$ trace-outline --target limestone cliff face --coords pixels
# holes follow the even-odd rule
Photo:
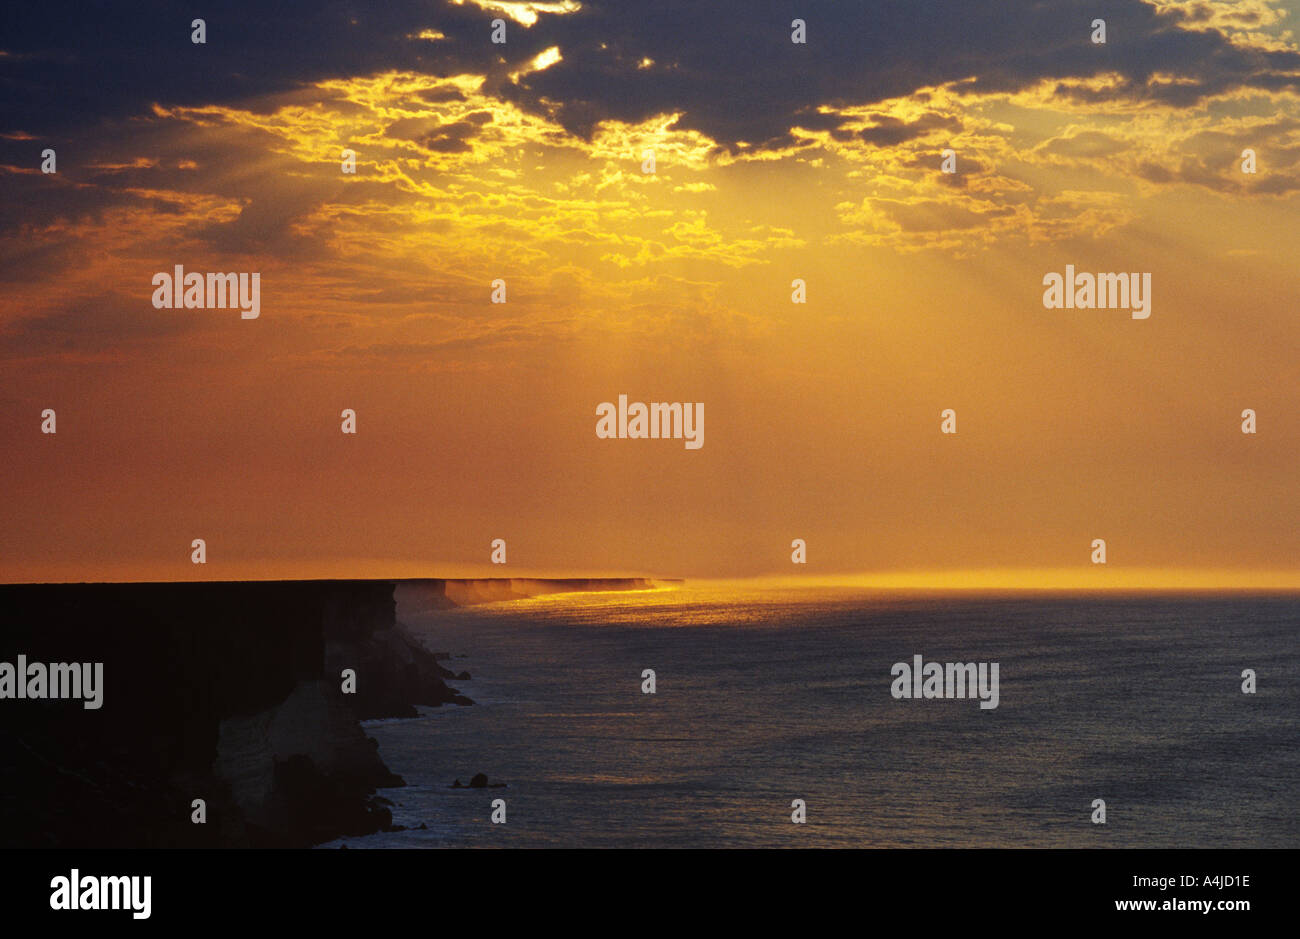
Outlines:
[[[379,830],[392,820],[373,790],[402,783],[388,771],[357,721],[367,717],[415,715],[414,704],[470,703],[442,680],[446,671],[396,624],[392,582],[322,582],[42,585],[0,586],[0,661],[104,662],[103,707],[86,711],[79,701],[0,700],[0,787],[0,844],[63,846],[295,846]],[[343,694],[341,671],[355,670],[357,694]],[[207,824],[192,824],[193,799],[206,802]]]
[[[209,583],[0,585],[0,662],[103,663],[103,706],[87,711],[79,700],[0,700],[0,845],[68,847],[304,846],[390,826],[392,817],[374,790],[403,783],[386,768],[358,721],[369,718],[414,716],[416,706],[472,703],[446,681],[453,675],[396,622],[397,601],[409,612],[570,591],[632,589],[654,586],[641,578],[541,580],[515,578],[478,580],[241,582]],[[206,803],[206,824],[191,823],[196,798]],[[343,693],[343,669],[355,672],[355,694]]]
[[[302,832],[308,841],[326,840],[339,834],[361,834],[376,830],[391,821],[381,806],[366,797],[373,786],[402,786],[402,779],[390,773],[379,758],[373,743],[362,731],[353,712],[327,681],[300,681],[287,699],[270,709],[248,717],[232,717],[220,721],[212,773],[229,787],[230,797],[257,841],[275,843],[283,831]]]
[[[357,674],[356,694],[349,696],[349,702],[359,719],[417,716],[416,705],[437,706],[449,703],[468,705],[473,703],[444,681],[456,677],[399,625],[378,630],[360,640],[348,641],[328,640],[325,649],[326,674],[341,676],[343,669],[350,668]]]

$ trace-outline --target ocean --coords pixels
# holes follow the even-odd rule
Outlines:
[[[1300,847],[1300,597],[1295,595],[893,594],[847,589],[786,590],[688,585],[678,589],[546,596],[400,617],[431,651],[450,652],[449,667],[474,677],[454,684],[477,703],[423,710],[415,719],[366,722],[387,765],[409,785],[381,792],[406,830],[330,842],[350,847]],[[896,699],[890,667],[917,655],[929,662],[999,662],[999,706],[981,710],[978,699]],[[480,771],[506,789],[451,789]],[[1242,693],[1244,669],[1256,671],[1257,693]],[[804,800],[806,823],[792,823],[793,800]],[[642,693],[645,669],[655,672],[656,694]],[[505,800],[505,823],[490,821],[496,799]],[[1097,799],[1105,801],[1106,824],[1092,822]]]

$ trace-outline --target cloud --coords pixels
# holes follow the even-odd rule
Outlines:
[[[1115,95],[1151,104],[1183,108],[1238,89],[1297,90],[1300,56],[1279,34],[1286,10],[1264,0],[1232,5],[1140,0],[1009,0],[993,5],[951,0],[893,0],[872,4],[804,0],[797,12],[808,23],[808,44],[791,43],[789,7],[771,2],[664,0],[648,6],[597,0],[582,2],[397,2],[354,8],[298,3],[268,5],[249,1],[220,5],[207,16],[208,44],[190,43],[189,16],[166,3],[135,4],[129,8],[27,3],[11,12],[0,69],[8,90],[0,121],[12,131],[55,137],[74,132],[76,125],[143,113],[156,101],[165,107],[233,104],[318,82],[397,70],[436,76],[463,73],[485,76],[490,91],[589,139],[603,120],[637,124],[659,114],[679,113],[681,129],[698,131],[734,151],[742,141],[758,147],[786,145],[788,133],[822,104],[862,105],[904,95],[923,87],[967,80],[975,92],[1012,92],[1056,80],[1060,94],[1084,101]],[[507,44],[491,43],[489,21],[500,15],[511,21]],[[1099,15],[1108,21],[1108,43],[1091,44],[1089,23]],[[1118,81],[1104,90],[1089,89],[1089,81],[1106,72]],[[882,143],[898,129],[879,128]]]
[[[1069,158],[1089,158],[1110,157],[1126,149],[1127,145],[1123,140],[1103,132],[1090,130],[1083,130],[1066,135],[1054,137],[1035,148],[1039,154]]]
[[[946,115],[930,113],[910,123],[895,117],[883,115],[878,118],[876,124],[858,131],[858,137],[870,144],[880,147],[891,147],[927,135],[936,130],[956,131],[961,129],[961,123],[957,118]]]
[[[1113,191],[1189,185],[1223,194],[1279,197],[1300,188],[1300,149],[1292,89],[1298,60],[1281,29],[1286,11],[1260,0],[1225,11],[1193,2],[1013,0],[995,7],[931,0],[864,5],[808,1],[808,46],[790,43],[788,11],[776,4],[700,4],[667,0],[653,9],[608,3],[402,3],[352,11],[277,5],[254,30],[252,5],[233,3],[209,13],[207,46],[189,43],[188,20],[160,5],[110,15],[93,8],[62,16],[57,5],[17,9],[0,70],[10,83],[0,140],[0,277],[30,285],[79,265],[121,272],[164,250],[170,263],[210,258],[224,269],[249,268],[256,257],[294,265],[340,316],[349,304],[373,315],[405,315],[422,301],[442,312],[478,305],[486,282],[509,268],[514,302],[546,295],[539,271],[571,263],[593,276],[586,297],[610,304],[644,277],[666,273],[705,280],[817,245],[865,244],[966,254],[1009,239],[1031,242],[1108,233],[1135,214]],[[802,180],[809,209],[790,221],[779,199],[751,218],[753,166]],[[1246,179],[1234,163],[1245,146],[1260,151],[1262,173]],[[39,175],[39,151],[56,136],[61,172]],[[1108,19],[1108,44],[1092,45],[1087,26],[1097,14]],[[938,172],[940,148],[957,149],[957,174]],[[509,20],[506,45],[489,42],[495,14]],[[357,177],[338,171],[343,147],[357,151]],[[640,171],[646,148],[656,155],[656,173]],[[1210,114],[1204,96],[1221,95]]]

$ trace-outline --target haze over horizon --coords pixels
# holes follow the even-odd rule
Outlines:
[[[1167,569],[1024,569],[952,571],[891,571],[870,573],[812,572],[799,575],[773,573],[734,577],[699,577],[641,572],[524,570],[509,571],[485,566],[442,567],[412,564],[384,567],[350,561],[311,565],[270,577],[266,572],[270,565],[245,562],[212,573],[202,566],[150,576],[109,570],[93,578],[47,568],[43,578],[4,581],[13,584],[60,583],[193,583],[216,582],[482,580],[614,580],[643,579],[655,583],[654,589],[682,587],[737,590],[758,589],[853,589],[942,593],[969,591],[1022,592],[1040,591],[1074,593],[1109,592],[1133,593],[1182,591],[1300,593],[1300,578],[1292,571],[1171,570]]]
[[[990,9],[957,2],[746,4],[447,1],[310,12],[236,2],[207,14],[207,44],[190,43],[190,16],[167,10],[24,8],[0,40],[1,442],[0,581],[439,576],[841,577],[876,583],[1300,588],[1298,244],[1300,240],[1300,3],[1259,0],[1209,5],[1193,0],[1013,0]],[[178,265],[190,271],[260,271],[261,316],[244,321],[236,309],[155,309],[151,278]],[[595,408],[623,394],[635,401],[704,402],[705,442],[598,439]],[[1070,265],[1081,271],[1152,273],[1151,312],[1043,308],[1043,276]],[[791,44],[791,16],[807,20],[807,44]],[[357,435],[339,433],[342,409],[356,410]],[[1107,43],[1090,42],[1092,18],[1107,18]],[[807,541],[807,566],[789,562],[794,538]],[[508,542],[507,565],[488,562],[496,538]],[[193,538],[206,540],[207,564],[190,564]],[[1108,544],[1105,568],[1088,559],[1095,538]],[[941,411],[956,411],[957,434],[940,434]],[[57,434],[41,434],[42,410],[57,411]],[[1258,433],[1241,433],[1242,409],[1258,413]],[[57,150],[57,173],[40,172],[43,149]],[[1258,174],[1240,172],[1244,149],[1258,153]],[[508,42],[489,42],[495,17],[506,20]],[[356,151],[356,175],[340,172],[342,150]],[[793,279],[806,281],[807,303],[791,303]],[[942,150],[955,151],[957,173],[940,172]],[[507,303],[491,303],[493,280],[506,281]]]

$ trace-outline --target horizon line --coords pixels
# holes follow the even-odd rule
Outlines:
[[[222,583],[476,581],[534,580],[539,581],[588,580],[592,581],[643,580],[674,586],[732,587],[758,589],[866,589],[883,591],[966,592],[1064,592],[1081,593],[1214,592],[1225,593],[1258,592],[1283,593],[1300,592],[1300,571],[1265,571],[1159,568],[1109,568],[1098,565],[1094,568],[992,568],[967,570],[905,571],[846,573],[766,574],[691,577],[646,573],[576,573],[537,569],[512,573],[456,571],[444,574],[426,573],[376,574],[368,572],[348,575],[183,577],[143,576],[0,580],[0,586]],[[355,566],[373,570],[375,565],[362,563]]]

